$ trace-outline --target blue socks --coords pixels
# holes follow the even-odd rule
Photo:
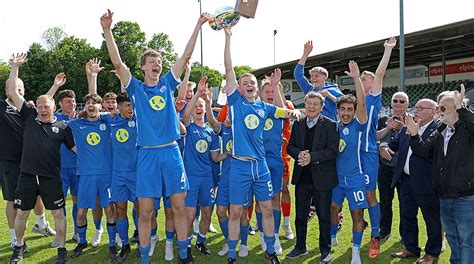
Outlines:
[[[368,210],[371,223],[371,236],[374,237],[379,237],[380,235],[380,204],[378,203],[372,206],[369,206]]]
[[[360,249],[361,242],[362,240],[363,232],[361,232],[353,231],[353,246],[354,248],[358,248]]]
[[[172,242],[174,238],[175,234],[175,232],[174,231],[170,231],[166,230],[166,241],[168,242]]]
[[[128,231],[129,225],[128,218],[126,218],[122,220],[117,220],[116,223],[117,232],[118,232],[122,242],[122,245],[128,245],[129,243],[129,238]]]
[[[236,248],[238,241],[239,240],[228,240],[229,251],[228,252],[228,258],[235,259],[236,259]]]
[[[177,244],[179,253],[179,258],[185,260],[183,259],[187,259],[187,249],[188,241],[187,239],[185,240],[177,240]]]
[[[79,236],[79,243],[82,244],[87,243],[86,237],[87,227],[87,223],[83,226],[77,226],[77,231],[79,232],[77,232]]]
[[[248,233],[249,229],[249,225],[243,226],[241,224],[240,229],[240,233],[241,245],[243,245],[247,246]]]
[[[266,243],[267,247],[267,252],[270,254],[274,254],[275,252],[274,246],[275,240],[275,236],[271,236],[269,237],[265,235],[264,238],[264,242]]]
[[[75,233],[79,232],[77,230],[77,213],[78,209],[77,204],[73,204],[72,213],[73,220],[74,226],[74,233]],[[64,208],[66,208],[65,206]]]
[[[256,212],[256,214],[257,224],[260,232],[263,232],[263,226],[262,213],[260,212]]]
[[[99,219],[93,219],[95,226],[96,229],[98,230],[102,228],[102,220],[101,218]]]
[[[150,259],[149,255],[150,247],[151,247],[149,243],[146,247],[139,246],[139,250],[141,257],[141,262],[142,264],[146,264],[150,263]]]
[[[274,230],[275,234],[278,234],[279,232],[281,220],[281,210],[273,210],[274,222]]]
[[[116,223],[107,223],[107,230],[109,238],[109,247],[115,246],[116,244],[116,234],[117,232]]]
[[[198,233],[197,238],[196,244],[197,243],[204,243],[206,241],[206,237],[205,235],[203,236],[202,234]]]
[[[227,217],[224,221],[220,222],[219,223],[221,230],[224,236],[226,241],[228,241],[228,219]]]
[[[330,233],[331,237],[332,238],[336,238],[338,225],[337,224],[335,225],[331,225]]]
[[[153,237],[157,235],[157,228],[155,227],[156,228],[152,228],[151,231],[151,235],[149,236]]]

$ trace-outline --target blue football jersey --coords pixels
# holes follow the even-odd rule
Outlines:
[[[377,137],[376,136],[377,132],[378,118],[382,105],[382,92],[377,95],[373,95],[371,92],[366,98],[367,116],[367,122],[363,131],[362,139],[361,152],[367,152],[378,153]]]
[[[112,147],[112,152],[113,170],[131,172],[136,171],[138,151],[137,142],[137,134],[136,121],[134,117],[130,118],[123,118],[118,114],[114,119],[109,115],[102,115],[101,119],[105,121],[110,126]]]
[[[157,85],[152,87],[145,84],[132,76],[130,82],[127,87],[127,91],[133,105],[136,117],[136,123],[138,131],[138,146],[157,146],[169,143],[178,140],[180,137],[177,115],[175,109],[173,94],[179,81],[174,76],[171,70],[168,73],[161,77]]]
[[[187,132],[184,141],[183,161],[187,175],[212,177],[212,162],[211,151],[219,151],[219,141],[217,136],[208,125],[201,127],[191,122],[186,128]]]
[[[78,175],[82,176],[104,174],[111,174],[112,164],[111,165],[110,127],[103,120],[89,121],[87,119],[79,118],[69,122],[68,125],[72,129],[77,151],[77,159]]]
[[[265,124],[265,120],[270,116],[275,116],[276,106],[262,102],[263,101],[250,102],[246,99],[235,89],[234,92],[228,95],[229,115],[230,116],[234,146],[232,150],[232,155],[252,157],[258,160],[265,160],[265,154],[263,138],[263,132]]]
[[[342,123],[338,121],[338,130],[340,139],[339,144],[339,153],[337,157],[336,163],[337,167],[337,172],[340,177],[348,177],[348,178],[357,176],[362,175],[362,171],[360,154],[360,150],[361,138],[365,125],[360,123],[355,117],[350,123],[346,125],[342,125]]]
[[[67,148],[65,144],[61,144],[60,150],[61,162],[61,168],[76,168],[77,166],[77,157],[75,153]],[[69,116],[58,113],[54,113],[58,121],[62,121],[66,123],[66,124],[73,119],[69,119]]]
[[[282,160],[282,154],[283,134],[282,136],[283,131],[283,127],[285,119],[276,118],[274,115],[268,117],[265,121],[264,132],[263,136],[264,140],[264,145],[266,157],[270,157]]]
[[[222,140],[222,153],[232,151],[233,146],[232,135],[232,128],[230,127],[225,127],[224,123],[219,123],[221,124],[221,130],[219,134],[221,136]],[[228,157],[222,161],[222,174],[227,173],[229,172],[230,168],[230,161],[231,159],[232,158]]]

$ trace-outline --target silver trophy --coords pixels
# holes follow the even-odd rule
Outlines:
[[[240,19],[240,15],[238,14],[234,11],[234,7],[228,6],[224,6],[226,7],[221,7],[216,10],[214,16],[213,16],[209,19],[209,23],[210,27],[214,30],[220,30],[224,27],[232,27],[237,24]]]

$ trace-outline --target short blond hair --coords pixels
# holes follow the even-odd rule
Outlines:
[[[329,76],[328,72],[325,68],[320,66],[316,66],[309,70],[309,72],[310,74],[314,72],[320,73],[325,75],[327,77]]]
[[[242,74],[238,79],[238,83],[240,86],[240,82],[243,77],[248,77],[252,78],[252,77],[256,79],[255,75],[254,75],[251,73],[244,73],[246,74]]]
[[[142,55],[140,59],[140,64],[141,66],[145,65],[147,56],[148,57],[156,57],[162,60],[162,56],[160,52],[156,50],[152,49],[147,49]]]
[[[373,72],[369,71],[363,71],[361,75],[361,76],[364,75],[368,75],[372,77],[374,79],[375,78],[375,74]]]
[[[37,98],[36,103],[38,105],[40,100],[44,98],[45,99],[49,100],[52,104],[53,106],[55,105],[55,101],[53,97],[47,94],[43,94],[45,95],[41,95]]]

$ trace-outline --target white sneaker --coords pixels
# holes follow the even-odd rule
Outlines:
[[[194,234],[198,234],[199,232],[199,219],[195,218],[193,224],[193,230]]]
[[[361,264],[362,262],[361,263],[360,253],[360,249],[354,248],[352,248],[352,257],[351,264]]]
[[[333,247],[337,246],[337,237],[331,237],[331,247]]]
[[[330,263],[331,261],[331,254],[329,253],[325,258],[320,261],[320,263]]]
[[[55,236],[56,234],[55,230],[51,228],[48,221],[47,220],[44,228],[41,228],[37,225],[39,224],[35,224],[32,229],[32,232],[39,234],[41,234],[45,236]]]
[[[209,228],[209,232],[216,233],[218,233],[217,229],[214,227],[212,222],[211,221]]]
[[[229,250],[228,244],[226,242],[223,247],[218,253],[219,256],[223,256],[227,255],[227,254]],[[239,253],[240,255],[240,252]]]
[[[15,237],[11,242],[11,247],[13,250],[14,246],[16,246],[17,240]]]
[[[98,247],[101,241],[101,237],[103,233],[103,228],[102,228],[98,230],[96,229],[93,239],[92,243],[92,247]]]
[[[239,251],[238,254],[239,257],[247,257],[249,252],[249,250],[248,246],[244,245],[240,245]]]
[[[174,259],[173,244],[173,242],[169,243],[170,242],[166,242],[165,245],[165,260],[170,261]]]
[[[152,236],[150,239],[150,246],[149,255],[150,257],[153,256],[156,244],[158,241],[158,236]]]
[[[116,235],[116,239],[115,237],[116,246],[120,248],[122,248],[122,242],[120,237],[117,231]]]
[[[51,243],[51,247],[56,248],[59,246],[59,241],[57,236],[56,235]]]
[[[275,252],[277,256],[281,256],[283,251],[282,250],[282,249],[279,238],[278,234],[275,234],[275,241],[274,246]]]
[[[266,242],[264,240],[264,233],[262,232],[260,232],[261,247],[262,247],[263,252],[265,252],[267,248]]]
[[[294,235],[291,228],[291,225],[282,225],[284,230],[286,239],[288,240],[292,240],[294,239]]]

